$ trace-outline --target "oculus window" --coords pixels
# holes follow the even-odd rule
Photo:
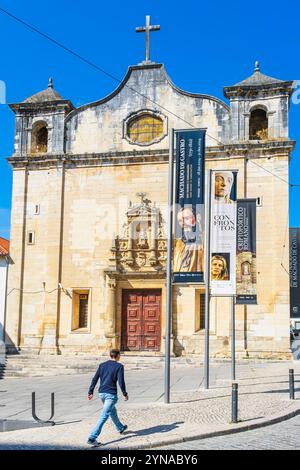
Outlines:
[[[165,136],[164,121],[161,117],[148,113],[143,113],[129,119],[126,126],[126,136],[128,140],[132,143],[136,143],[142,145],[148,145],[152,143],[156,142],[160,140]]]

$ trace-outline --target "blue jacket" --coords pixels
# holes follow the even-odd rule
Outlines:
[[[89,388],[88,394],[92,395],[95,387],[99,379],[100,379],[99,393],[117,394],[117,382],[118,382],[124,396],[127,396],[127,394],[124,377],[124,366],[120,363],[113,360],[109,360],[99,365],[99,366]]]

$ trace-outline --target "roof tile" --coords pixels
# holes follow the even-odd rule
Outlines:
[[[0,238],[0,256],[7,256],[9,253],[9,244],[10,244],[9,240],[5,239],[1,237]]]

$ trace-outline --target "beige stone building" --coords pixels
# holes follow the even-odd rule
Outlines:
[[[11,265],[9,271],[6,325],[6,342],[8,351],[20,350],[41,353],[100,353],[115,345],[128,352],[154,354],[164,353],[166,291],[165,284],[169,128],[207,127],[206,154],[206,169],[238,169],[238,198],[257,198],[257,305],[236,307],[237,351],[241,356],[286,356],[290,354],[289,329],[288,222],[289,204],[288,185],[289,159],[295,143],[289,139],[288,113],[292,82],[274,79],[261,73],[258,63],[251,77],[233,86],[224,88],[225,102],[211,96],[186,92],[175,86],[162,66],[148,61],[130,68],[117,89],[99,101],[76,108],[54,90],[51,81],[47,89],[11,107],[15,114],[15,152],[9,159],[13,172],[12,220],[11,229]],[[173,287],[172,350],[176,355],[204,354],[204,302],[205,284]],[[230,356],[230,299],[214,297],[211,301],[211,355],[216,356]]]

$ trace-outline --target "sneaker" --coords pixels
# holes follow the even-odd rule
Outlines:
[[[92,446],[93,447],[100,447],[101,445],[101,443],[95,439],[96,440],[88,439],[87,444]]]
[[[124,433],[124,431],[129,427],[126,425],[124,425],[121,431],[119,431],[120,434]]]

